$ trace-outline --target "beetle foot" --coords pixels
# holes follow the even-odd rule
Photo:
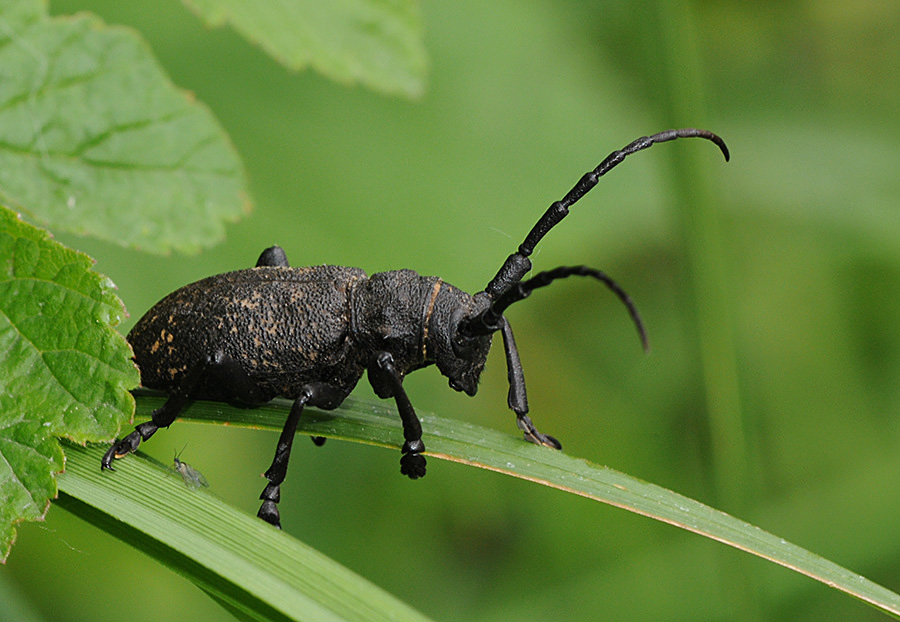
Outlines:
[[[280,518],[280,514],[276,504],[280,501],[280,486],[270,482],[261,494],[260,498],[263,502],[257,514],[258,517],[281,530]]]
[[[402,456],[400,461],[401,467],[401,474],[408,476],[411,479],[417,479],[426,476],[426,459],[419,454],[411,453],[407,453]]]
[[[320,447],[324,445],[327,439],[325,437],[315,436],[311,436],[310,438],[313,443],[317,446]]]
[[[417,479],[426,476],[426,459],[421,454],[425,449],[424,443],[420,439],[416,441],[409,441],[405,442],[401,450],[403,454],[400,461],[401,467],[401,474],[408,476],[411,479]]]
[[[281,529],[280,516],[276,503],[270,500],[265,500],[262,504],[258,512],[257,517],[279,529]]]
[[[123,439],[114,443],[110,449],[106,452],[101,461],[101,470],[114,470],[111,464],[113,460],[121,458],[135,451],[138,447],[142,439],[142,435],[139,431],[135,430]]]
[[[517,416],[517,425],[524,433],[524,437],[527,441],[553,449],[560,450],[562,447],[560,442],[552,436],[540,433],[527,415],[522,414]]]

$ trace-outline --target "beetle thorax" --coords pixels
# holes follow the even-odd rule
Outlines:
[[[363,351],[370,353],[382,351],[387,351],[393,356],[395,364],[404,374],[433,362],[426,359],[425,336],[426,317],[429,304],[434,304],[432,293],[441,288],[436,284],[441,281],[436,277],[422,277],[410,269],[373,274],[368,280],[357,285],[353,292],[351,325],[357,342],[364,346]]]

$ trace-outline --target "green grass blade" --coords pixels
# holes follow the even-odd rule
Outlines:
[[[673,201],[673,213],[679,221],[683,248],[687,258],[689,287],[694,299],[695,324],[703,373],[706,410],[710,433],[711,471],[717,499],[726,507],[741,509],[747,506],[748,492],[753,490],[748,468],[751,456],[746,435],[740,388],[740,377],[732,309],[728,293],[731,279],[728,250],[730,244],[722,210],[723,193],[714,191],[711,170],[702,154],[694,150],[670,151],[667,155],[671,171],[670,193]],[[700,55],[700,38],[693,10],[684,2],[657,2],[658,17],[653,21],[658,33],[655,55],[666,70],[652,69],[661,81],[659,88],[664,95],[666,122],[677,126],[687,119],[698,120],[710,118],[704,107],[704,72]],[[718,180],[730,174],[733,167],[716,171]],[[731,144],[734,155],[740,160],[740,146]]]
[[[99,466],[105,447],[84,448],[72,445],[67,447],[66,472],[59,476],[60,504],[85,519],[125,541],[189,578],[240,618],[254,620],[425,620],[421,615],[387,593],[285,533],[220,501],[206,490],[190,490],[167,467],[143,455],[131,456],[115,473],[101,472]]]
[[[857,598],[887,613],[900,617],[900,596],[851,571],[748,523],[674,492],[588,461],[523,442],[517,435],[506,434],[458,421],[421,413],[428,457],[448,460],[495,471],[555,488],[628,510],[685,529],[763,558],[805,575]],[[299,428],[303,433],[399,449],[403,439],[398,417],[389,404],[359,401],[351,398],[339,410],[328,412],[309,410],[301,420]],[[196,402],[183,413],[187,420],[224,422],[240,426],[280,429],[291,404],[281,399],[257,409],[237,409],[218,403]],[[163,398],[142,395],[138,400],[138,417],[145,416],[162,404]]]

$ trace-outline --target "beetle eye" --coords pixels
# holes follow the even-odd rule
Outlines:
[[[455,356],[461,359],[468,360],[474,350],[475,339],[458,335],[452,341],[452,345]]]

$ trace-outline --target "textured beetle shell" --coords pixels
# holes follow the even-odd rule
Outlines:
[[[334,266],[317,266],[304,268],[260,267],[221,274],[188,285],[167,296],[146,313],[128,335],[145,387],[169,391],[176,387],[192,365],[222,354],[238,362],[260,391],[260,401],[267,401],[279,395],[295,399],[305,381],[323,381],[349,392],[360,378],[366,363],[360,359],[351,334],[351,299],[354,286],[368,277],[361,269]],[[197,397],[231,400],[228,389],[211,380],[199,386]]]
[[[374,274],[366,281],[360,283],[356,291],[356,302],[354,310],[354,328],[364,348],[370,352],[382,350],[392,353],[395,366],[404,374],[429,364],[425,359],[423,328],[428,321],[428,300],[435,286],[441,280],[436,277],[424,277],[409,269]]]

